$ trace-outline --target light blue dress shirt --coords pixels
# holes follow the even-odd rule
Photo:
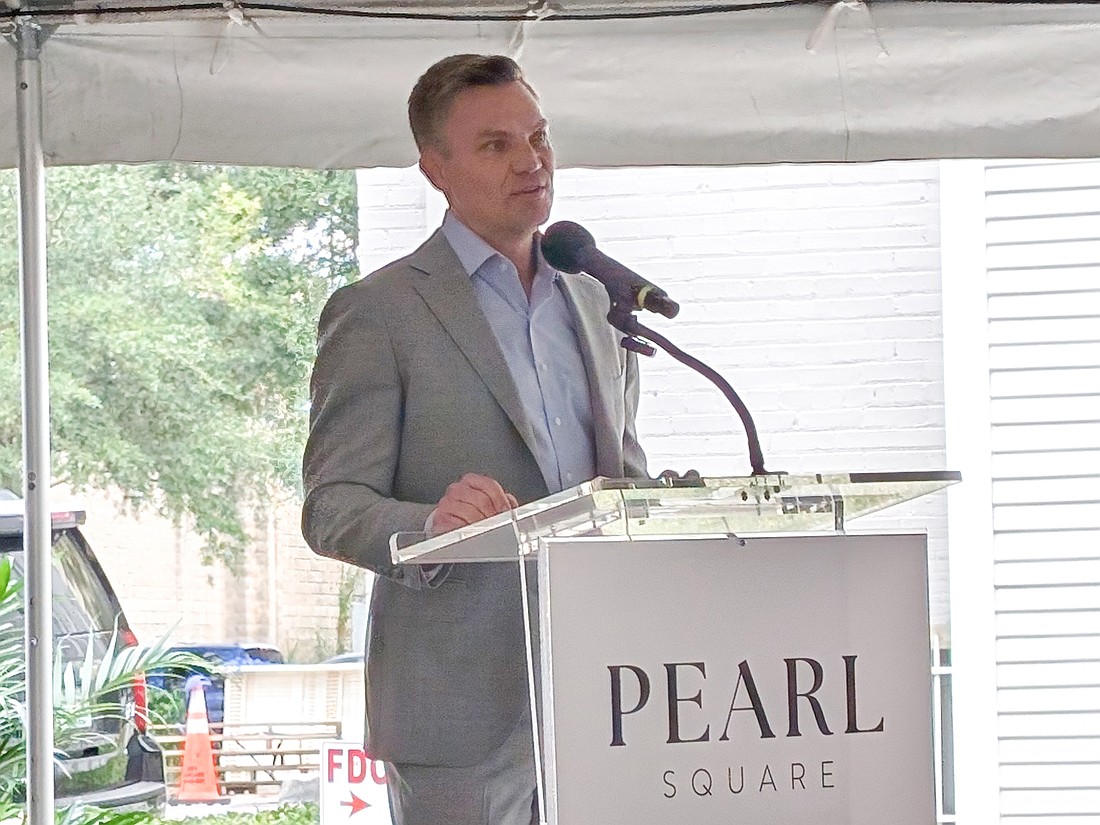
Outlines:
[[[529,301],[514,265],[448,211],[441,229],[471,279],[476,298],[497,340],[535,435],[535,457],[549,492],[556,492],[595,477],[596,469],[592,413],[587,372],[578,342],[575,318],[560,282],[560,276],[540,255]]]

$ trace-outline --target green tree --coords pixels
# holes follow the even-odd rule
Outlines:
[[[188,517],[206,541],[208,555],[233,561],[244,544],[247,512],[296,491],[307,413],[307,384],[318,314],[331,289],[356,278],[356,205],[354,172],[169,165],[52,168],[48,173],[51,414],[55,480],[76,486],[118,490],[136,507],[150,507],[177,520]],[[0,485],[21,489],[21,444],[18,279],[14,176],[6,172],[0,181],[0,259],[0,349],[0,437]]]

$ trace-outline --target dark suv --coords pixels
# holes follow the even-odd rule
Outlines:
[[[145,733],[145,680],[137,678],[130,688],[108,697],[109,710],[85,719],[72,744],[65,745],[57,760],[55,774],[56,802],[59,807],[78,802],[118,810],[159,809],[165,802],[163,755],[159,746]],[[52,569],[54,649],[63,666],[70,662],[78,674],[91,644],[95,660],[102,659],[117,625],[120,644],[130,647],[138,644],[109,581],[78,526],[86,519],[82,510],[52,512]],[[24,578],[23,539],[23,501],[9,491],[0,489],[0,554],[12,560],[13,576]]]

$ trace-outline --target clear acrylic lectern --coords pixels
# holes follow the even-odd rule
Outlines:
[[[957,471],[843,473],[749,477],[709,477],[687,486],[670,486],[655,480],[598,478],[470,526],[431,538],[423,533],[400,533],[391,537],[391,552],[394,563],[435,564],[445,562],[501,561],[537,553],[540,539],[614,536],[627,539],[698,536],[720,536],[798,532],[844,532],[850,520],[944,489],[962,479]]]
[[[945,488],[961,479],[956,471],[710,477],[686,484],[600,478],[445,535],[397,534],[390,541],[396,564],[516,563],[524,601],[532,705],[540,709],[533,729],[542,819],[554,825],[752,822],[758,825],[811,821],[819,825],[926,825],[934,820],[926,539],[921,535],[853,535],[847,526],[855,519]],[[538,569],[538,613],[531,610],[529,572]]]

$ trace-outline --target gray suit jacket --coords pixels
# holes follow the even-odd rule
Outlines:
[[[515,564],[458,564],[424,588],[412,571],[391,564],[387,538],[397,531],[419,531],[448,486],[469,471],[495,478],[523,504],[548,494],[534,456],[532,431],[496,340],[479,306],[469,277],[439,230],[414,253],[333,294],[320,317],[318,353],[311,384],[311,427],[304,458],[303,534],[314,551],[379,573],[373,592],[367,642],[367,745],[370,755],[392,762],[456,766],[476,764],[504,740],[516,723],[527,696],[519,574]],[[598,473],[607,476],[645,476],[645,458],[637,442],[634,424],[638,393],[636,358],[618,347],[619,334],[607,324],[608,299],[601,285],[586,275],[563,275],[564,288],[578,320],[578,334],[590,382]]]

